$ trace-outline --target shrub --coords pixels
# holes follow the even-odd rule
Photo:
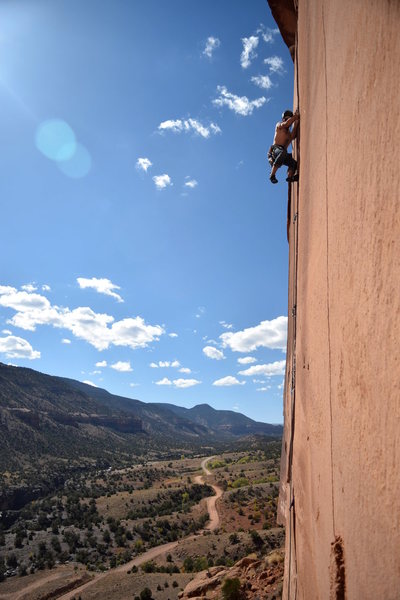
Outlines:
[[[141,567],[142,571],[146,573],[152,573],[156,572],[156,566],[154,562],[152,561],[146,561]]]
[[[185,558],[183,563],[184,571],[187,573],[193,572],[194,566],[194,562],[192,558],[190,557],[186,557],[188,558]]]
[[[242,596],[240,588],[241,588],[241,583],[239,578],[229,579],[228,577],[225,581],[222,587],[222,592],[224,600],[240,600]]]
[[[140,600],[152,600],[152,594],[151,590],[147,587],[145,587],[140,593]]]
[[[252,540],[253,543],[256,548],[261,548],[263,545],[263,541],[261,537],[256,530],[251,530],[250,533]]]

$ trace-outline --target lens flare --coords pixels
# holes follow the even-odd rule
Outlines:
[[[57,162],[69,161],[75,153],[77,144],[75,134],[69,125],[64,120],[52,119],[42,122],[37,128],[35,141],[37,149],[41,152],[48,158]]]
[[[74,154],[69,160],[59,161],[57,164],[60,170],[66,175],[72,178],[77,179],[85,177],[91,169],[92,161],[91,157],[88,151],[84,146],[77,142]]]

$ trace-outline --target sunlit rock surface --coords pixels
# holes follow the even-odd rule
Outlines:
[[[397,146],[400,135],[399,101],[400,86],[396,68],[400,58],[400,3],[389,0],[303,0],[281,3],[290,12],[277,10],[276,1],[268,0],[286,40],[298,4],[297,58],[295,65],[294,105],[300,104],[300,184],[293,186],[290,207],[289,331],[285,399],[285,425],[280,503],[281,520],[286,523],[286,562],[283,598],[295,599],[396,599],[400,588],[400,478],[399,325],[400,234],[399,161]]]

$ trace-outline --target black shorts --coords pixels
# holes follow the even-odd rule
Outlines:
[[[271,146],[270,155],[271,159],[269,159],[271,166],[277,166],[278,168],[284,165],[288,167],[288,169],[297,170],[297,160],[293,159],[292,154],[287,152],[283,146],[276,145]]]

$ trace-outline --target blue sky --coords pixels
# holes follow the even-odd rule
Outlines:
[[[278,172],[279,185],[269,184],[266,152],[283,109],[292,107],[292,62],[264,0],[238,1],[84,0],[3,0],[0,6],[0,108],[2,116],[1,173],[3,270],[0,285],[0,361],[93,383],[118,394],[146,401],[169,402],[188,407],[205,401],[216,408],[237,410],[261,422],[282,422],[282,387],[286,340],[287,289],[286,188],[284,172]]]

